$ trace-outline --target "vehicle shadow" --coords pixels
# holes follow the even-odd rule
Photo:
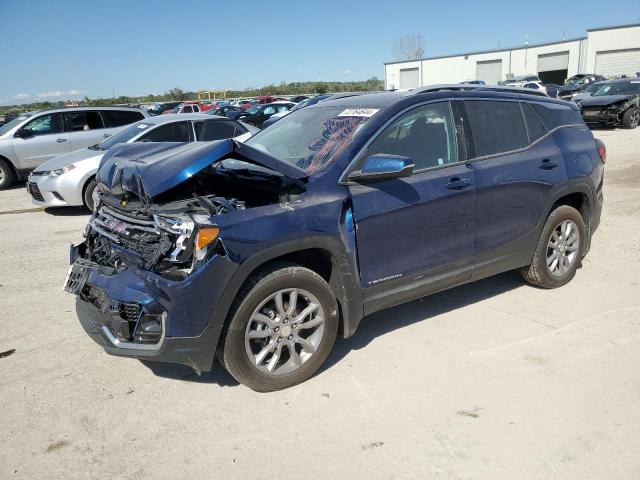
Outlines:
[[[169,364],[140,360],[141,363],[151,370],[154,375],[164,378],[189,382],[199,383],[218,384],[219,386],[228,387],[238,386],[239,382],[232,377],[219,363],[216,359],[210,372],[205,372],[199,375],[189,367],[175,364]]]
[[[525,284],[518,272],[512,271],[435,294],[367,316],[362,321],[355,334],[350,338],[337,340],[329,357],[321,369],[312,376],[318,375],[340,362],[350,351],[364,348],[374,339],[396,330],[437,316],[484,300],[520,287]],[[214,384],[231,387],[240,385],[215,359],[211,371],[198,375],[189,367],[171,364],[158,363],[141,360],[143,364],[159,377],[189,382]]]
[[[67,206],[65,207],[51,207],[45,208],[45,213],[55,216],[90,216],[90,211],[84,207],[76,206]]]
[[[340,362],[349,352],[366,347],[372,340],[396,330],[400,329],[421,321],[426,321],[443,314],[490,298],[517,288],[524,285],[524,281],[517,271],[511,271],[485,279],[441,292],[372,314],[362,320],[356,332],[352,337],[345,339],[337,339],[331,354],[319,372],[319,374]]]

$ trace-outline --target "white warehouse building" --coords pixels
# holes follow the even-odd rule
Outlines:
[[[584,73],[589,74],[594,73],[606,76],[635,75],[640,69],[640,24],[588,29],[587,36],[555,42],[494,50],[480,51],[456,55],[433,57],[410,61],[390,62],[384,64],[385,90],[405,89],[434,84],[449,84],[472,80],[482,80],[488,84],[493,84],[516,75],[537,74],[543,83],[563,84],[565,80],[573,75]]]

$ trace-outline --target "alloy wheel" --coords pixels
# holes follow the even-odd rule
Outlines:
[[[303,289],[292,288],[278,291],[262,301],[252,314],[245,331],[245,350],[252,364],[259,370],[265,373],[276,375],[288,374],[298,369],[312,357],[317,350],[322,340],[325,328],[325,316],[322,306],[315,296]]]
[[[564,220],[552,232],[548,242],[547,249],[546,264],[549,271],[553,276],[560,277],[569,271],[578,257],[580,245],[580,237],[579,230],[575,222],[571,220]]]

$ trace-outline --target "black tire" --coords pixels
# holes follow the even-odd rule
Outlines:
[[[15,174],[11,166],[6,160],[0,159],[0,190],[4,190],[8,188],[12,185],[15,180]]]
[[[531,264],[521,269],[521,274],[527,282],[540,287],[549,289],[561,287],[570,281],[575,275],[577,269],[584,255],[587,237],[587,230],[582,216],[577,210],[570,206],[562,205],[553,210],[549,216],[544,226],[532,260]],[[564,274],[557,276],[552,274],[547,265],[547,255],[551,236],[557,227],[566,220],[571,220],[578,228],[578,241],[577,254],[568,269]]]
[[[85,207],[91,211],[95,210],[94,209],[93,193],[97,184],[95,178],[91,178],[85,185],[83,191],[83,202]]]
[[[256,391],[265,392],[278,390],[290,387],[302,382],[314,374],[322,365],[332,349],[338,329],[338,306],[335,296],[326,281],[316,273],[306,268],[288,263],[276,263],[252,276],[239,291],[230,312],[230,320],[224,331],[218,347],[218,358],[230,374],[241,383]],[[286,288],[297,288],[305,290],[315,296],[325,313],[324,331],[318,346],[312,356],[294,371],[282,374],[270,374],[261,370],[250,360],[245,347],[245,334],[252,314],[267,297]]]
[[[622,124],[623,128],[628,129],[633,129],[637,127],[640,121],[640,110],[636,108],[631,108],[624,112],[622,119]]]

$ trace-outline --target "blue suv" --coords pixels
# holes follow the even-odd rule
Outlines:
[[[239,382],[261,392],[285,388],[309,378],[327,359],[337,335],[352,336],[363,316],[445,289],[517,268],[528,282],[544,288],[558,288],[571,280],[589,249],[591,238],[599,223],[603,201],[604,145],[593,137],[574,104],[507,87],[455,85],[345,97],[297,110],[243,144],[230,140],[207,143],[132,144],[113,147],[103,158],[97,177],[96,208],[80,245],[71,247],[71,266],[64,288],[77,296],[77,315],[86,332],[110,354],[188,365],[198,372],[211,370],[215,354]]]

